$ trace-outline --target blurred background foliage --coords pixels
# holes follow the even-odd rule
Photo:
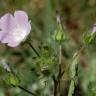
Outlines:
[[[0,16],[4,15],[4,14],[9,12],[14,13],[14,11],[19,10],[23,10],[27,12],[31,21],[32,25],[32,30],[29,36],[31,38],[31,42],[40,55],[40,58],[37,58],[36,54],[34,53],[28,44],[24,43],[23,43],[19,46],[16,48],[11,48],[3,44],[0,44],[0,58],[1,62],[3,58],[6,62],[10,64],[14,71],[20,78],[20,84],[31,91],[35,92],[39,94],[39,96],[52,96],[53,84],[51,76],[55,73],[56,76],[59,73],[55,70],[59,70],[58,69],[56,65],[58,61],[58,44],[54,41],[53,36],[55,34],[55,30],[57,29],[56,15],[56,11],[58,10],[61,17],[62,24],[64,31],[63,29],[66,38],[67,38],[65,42],[61,45],[63,46],[62,51],[62,70],[64,70],[64,74],[62,80],[61,92],[62,96],[67,96],[70,82],[69,69],[71,63],[72,57],[75,52],[79,50],[80,47],[84,45],[84,41],[83,40],[84,34],[89,33],[92,31],[93,24],[96,22],[96,0],[0,0]],[[78,79],[79,82],[76,87],[74,91],[74,96],[96,96],[96,69],[95,71],[96,65],[96,43],[95,43],[88,46],[80,53],[79,61],[80,61],[78,65],[79,66],[78,73],[79,74]],[[9,84],[5,84],[9,82],[6,79],[9,73],[0,68],[0,96],[30,96],[30,95],[16,87],[13,87]]]

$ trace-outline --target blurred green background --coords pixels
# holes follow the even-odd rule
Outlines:
[[[13,68],[17,75],[19,75],[21,82],[20,84],[31,91],[36,92],[42,96],[53,96],[51,90],[53,90],[52,88],[53,84],[50,76],[49,75],[50,72],[55,73],[56,72],[55,68],[55,64],[57,61],[57,57],[58,57],[57,53],[58,49],[57,50],[57,45],[53,39],[52,38],[56,29],[57,29],[56,14],[56,10],[58,10],[61,17],[61,19],[62,25],[64,29],[64,33],[68,39],[67,41],[63,43],[62,56],[62,67],[65,71],[62,81],[62,91],[61,89],[62,96],[67,96],[70,81],[69,70],[70,65],[73,54],[84,44],[83,38],[85,34],[92,31],[93,25],[96,21],[96,0],[0,0],[0,16],[3,16],[4,14],[9,12],[14,13],[14,11],[19,10],[23,10],[27,12],[32,24],[32,30],[29,36],[33,45],[42,56],[38,59],[36,55],[26,43],[22,43],[21,45],[16,48],[11,48],[5,45],[0,43],[0,60],[5,59]],[[96,43],[95,43],[88,46],[80,53],[79,72],[78,70],[79,77],[78,75],[79,81],[77,88],[76,86],[75,93],[77,93],[73,96],[96,96],[96,52]],[[5,83],[8,73],[6,72],[1,68],[0,69],[0,96],[30,96],[29,94],[19,89]],[[39,68],[45,68],[48,67],[48,71],[50,71],[48,74],[46,72],[44,73],[40,71],[44,70]],[[47,85],[46,87],[46,83],[47,81]]]

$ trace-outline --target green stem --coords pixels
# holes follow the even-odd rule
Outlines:
[[[27,43],[32,49],[36,54],[39,58],[40,57],[39,53],[37,51],[30,42],[27,42]]]
[[[57,89],[58,91],[58,82],[53,74],[53,78],[52,76],[54,84],[54,96],[57,96],[58,92]]]
[[[58,91],[60,96],[60,91],[61,85],[60,87],[61,83],[60,85],[61,81],[61,76],[62,72],[61,69],[62,57],[62,45],[60,43],[59,48],[59,70],[58,83]]]
[[[32,95],[33,96],[38,96],[36,94],[26,89],[19,85],[18,88],[19,88],[24,91]]]

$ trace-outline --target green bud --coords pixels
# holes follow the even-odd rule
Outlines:
[[[93,43],[95,39],[96,33],[95,32],[90,34],[85,34],[84,36],[84,40],[85,44],[89,44]]]
[[[63,30],[61,25],[60,23],[55,31],[55,35],[54,33],[53,39],[59,42],[63,41],[64,39],[65,41],[64,33],[63,35]]]

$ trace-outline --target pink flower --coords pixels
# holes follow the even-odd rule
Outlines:
[[[12,14],[8,13],[1,17],[0,20],[0,41],[3,43],[7,43],[8,45],[8,46],[12,47],[16,47],[23,41],[24,41],[30,32],[31,30],[31,25],[29,20],[28,22],[28,15],[23,11],[15,11],[14,16]]]

